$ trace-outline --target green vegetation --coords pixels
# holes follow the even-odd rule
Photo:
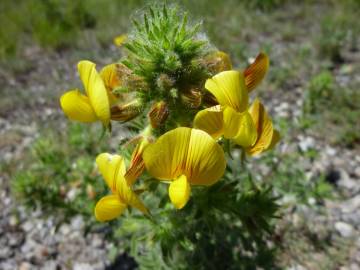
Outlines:
[[[102,141],[98,138],[99,130],[78,124],[72,124],[62,133],[58,134],[51,131],[42,134],[32,145],[31,152],[26,168],[15,175],[12,182],[12,188],[15,195],[26,205],[31,208],[39,206],[49,214],[53,213],[53,211],[62,216],[64,220],[79,213],[92,219],[95,202],[107,191],[105,184],[98,176],[95,166],[93,157],[101,151],[104,151],[105,140]]]
[[[360,128],[359,124],[360,114],[360,92],[356,89],[346,88],[337,84],[331,72],[327,71],[323,71],[312,78],[309,84],[304,103],[304,111],[305,117],[312,125],[317,133],[327,138],[330,143],[353,147],[360,141]]]

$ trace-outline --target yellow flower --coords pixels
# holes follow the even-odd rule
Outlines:
[[[256,128],[249,112],[248,111],[249,99],[244,77],[242,73],[237,71],[232,70],[222,72],[207,80],[205,86],[206,89],[213,94],[218,101],[219,105],[200,111],[196,116],[194,120],[194,126],[206,131],[215,138],[224,135],[225,138],[231,139],[237,144],[244,147],[248,147],[253,145],[257,138]]]
[[[126,173],[126,169],[124,159],[118,155],[113,155],[106,153],[101,153],[96,159],[97,166],[104,179],[111,190],[113,194],[105,196],[98,201],[95,208],[95,216],[98,221],[108,221],[117,217],[123,213],[128,206],[136,208],[145,214],[149,214],[148,210],[129,185],[124,176]]]
[[[269,60],[266,54],[260,53],[252,64],[246,68],[244,72],[233,71],[227,71],[221,72],[210,79],[206,81],[205,87],[217,100],[219,105],[205,109],[197,113],[194,120],[194,127],[206,131],[216,139],[224,135],[224,138],[231,139],[237,144],[246,148],[252,147],[258,139],[257,129],[253,119],[248,109],[249,101],[248,92],[252,91],[261,81],[264,77],[268,69],[269,64]]]
[[[67,117],[73,120],[83,122],[94,122],[100,120],[106,128],[110,123],[110,106],[108,94],[105,86],[103,80],[95,68],[95,64],[89,61],[80,61],[78,64],[78,70],[85,89],[86,95],[83,94],[77,89],[69,91],[62,95],[60,102],[62,108]]]
[[[209,186],[217,182],[224,172],[226,166],[226,162],[222,148],[215,141],[210,135],[203,131],[184,127],[180,127],[170,131],[159,137],[156,142],[147,146],[142,155],[146,168],[151,175],[161,180],[170,181],[169,192],[170,199],[177,209],[183,208],[186,204],[190,197],[191,189],[190,185],[200,185]]]
[[[121,47],[123,44],[127,39],[127,35],[126,34],[122,34],[120,35],[119,35],[115,37],[114,36],[113,42],[117,47]]]

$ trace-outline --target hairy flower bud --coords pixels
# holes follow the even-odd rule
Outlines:
[[[172,78],[168,75],[164,73],[163,73],[159,75],[156,82],[157,86],[163,91],[167,91],[171,89],[174,86],[175,82],[173,78]]]
[[[182,94],[181,97],[182,102],[188,107],[191,108],[197,108],[201,105],[202,99],[202,95],[200,89],[196,88],[193,88],[188,91]]]
[[[130,166],[125,175],[125,178],[129,185],[132,185],[136,180],[143,172],[145,168],[145,165],[142,156],[143,152],[145,148],[151,141],[150,137],[146,134],[146,130],[138,139],[139,141],[136,146],[132,154],[131,160],[130,162]]]
[[[221,51],[217,51],[206,58],[204,63],[206,67],[211,73],[216,74],[223,71],[230,70],[232,69],[232,64],[229,55]]]
[[[162,101],[155,103],[151,108],[151,109],[148,114],[148,117],[152,128],[157,128],[163,124],[166,120],[169,114],[169,110],[167,104],[163,101]]]
[[[137,116],[141,113],[142,106],[141,102],[137,99],[135,100],[125,104],[121,104],[115,105],[111,107],[111,119],[115,121],[119,121],[124,122],[131,120]]]

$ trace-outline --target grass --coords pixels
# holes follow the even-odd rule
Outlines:
[[[93,210],[95,202],[103,195],[107,192],[107,187],[95,170],[94,156],[107,149],[105,140],[99,141],[99,130],[93,127],[85,126],[77,124],[70,124],[67,128],[64,133],[55,133],[51,131],[44,132],[32,145],[30,155],[24,165],[24,169],[18,172],[13,176],[12,185],[12,190],[19,200],[30,208],[41,207],[48,215],[55,211],[61,216],[63,221],[75,215],[80,213],[86,217],[93,218]]]
[[[304,102],[304,108],[303,106],[305,120],[309,122],[318,136],[326,137],[329,142],[333,144],[342,145],[346,147],[353,147],[357,145],[360,140],[360,128],[358,124],[358,121],[360,117],[360,93],[356,89],[343,87],[338,84],[330,71],[323,71],[313,77],[309,83]]]

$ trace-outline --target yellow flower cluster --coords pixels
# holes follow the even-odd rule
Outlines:
[[[273,127],[272,122],[264,107],[257,98],[249,106],[249,93],[261,82],[267,71],[269,64],[268,57],[261,52],[253,63],[243,72],[232,70],[230,59],[226,54],[219,52],[219,57],[226,60],[222,62],[221,66],[222,71],[206,81],[205,87],[216,101],[217,105],[198,111],[194,119],[193,127],[179,127],[169,131],[157,138],[153,137],[152,130],[157,128],[169,113],[164,102],[158,102],[153,105],[148,115],[150,124],[143,132],[131,158],[130,165],[127,170],[123,156],[101,153],[96,159],[97,166],[112,193],[102,198],[95,207],[95,216],[100,221],[107,221],[115,218],[125,211],[128,206],[134,207],[146,215],[150,213],[139,197],[142,190],[134,190],[134,183],[145,171],[153,177],[165,182],[169,183],[169,197],[174,206],[178,209],[183,208],[187,203],[191,195],[191,185],[210,186],[217,182],[224,174],[226,167],[225,154],[218,138],[224,137],[231,140],[250,155],[256,155],[273,147],[279,140],[279,133]],[[61,106],[68,118],[82,122],[90,122],[101,121],[104,127],[110,127],[110,119],[125,121],[137,116],[128,109],[137,101],[122,104],[124,97],[114,94],[114,90],[121,85],[118,68],[118,64],[112,64],[103,68],[99,74],[96,70],[95,64],[89,61],[81,61],[78,65],[79,74],[85,88],[86,96],[78,90],[72,90],[64,94],[60,100]]]

